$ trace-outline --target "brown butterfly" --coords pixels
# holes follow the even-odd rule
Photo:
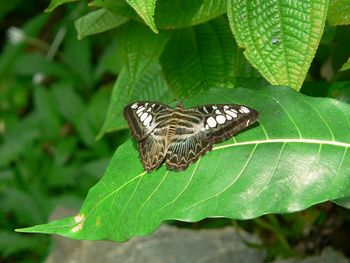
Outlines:
[[[177,171],[185,170],[189,165],[197,160],[211,150],[214,144],[227,140],[256,121],[260,114],[254,109],[246,106],[233,104],[213,104],[194,107],[195,108],[184,109],[183,104],[179,103],[175,109],[161,103],[145,101],[133,102],[124,108],[124,115],[131,130],[132,136],[137,140],[140,157],[145,170],[149,172],[158,167],[165,161],[167,169]]]

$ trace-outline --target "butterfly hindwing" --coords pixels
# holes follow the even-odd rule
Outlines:
[[[199,158],[212,149],[213,145],[211,141],[208,137],[208,133],[204,130],[200,128],[201,123],[188,122],[185,126],[186,121],[186,117],[179,122],[167,151],[166,158],[166,167],[171,170],[178,171],[184,170],[192,163],[198,160]],[[181,121],[183,123],[181,126]]]
[[[171,113],[172,109],[169,107],[163,104],[151,102],[144,102],[136,102],[129,105],[125,107],[124,112],[124,116],[127,121],[132,133],[133,137],[138,141],[145,139],[154,129],[160,123],[165,120],[167,116]]]
[[[146,171],[150,171],[160,166],[164,160],[166,153],[167,149],[166,140],[166,129],[161,129],[155,128],[146,138],[138,143],[138,147],[141,161]]]

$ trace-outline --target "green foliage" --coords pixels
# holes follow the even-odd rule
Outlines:
[[[301,1],[283,1],[279,2],[271,1],[262,1],[228,0],[228,15],[231,27],[239,46],[245,49],[244,53],[247,58],[271,84],[278,85],[286,85],[299,90],[304,80],[311,62],[314,56],[323,32],[327,12],[328,0],[313,1],[313,0]]]
[[[79,213],[76,217],[20,230],[26,232],[54,233],[78,239],[105,239],[124,242],[134,236],[146,235],[155,231],[162,221],[172,219],[194,222],[207,217],[225,217],[241,219],[253,218],[268,213],[287,213],[301,210],[324,200],[331,200],[350,195],[348,175],[350,169],[348,165],[350,156],[348,152],[350,137],[349,130],[350,109],[348,105],[328,99],[311,98],[290,90],[290,88],[272,87],[257,91],[238,89],[215,89],[209,92],[201,93],[185,102],[188,106],[206,103],[236,103],[250,105],[257,109],[261,115],[258,126],[238,135],[233,139],[219,145],[184,172],[178,173],[167,171],[164,166],[155,172],[145,173],[138,159],[137,151],[130,141],[121,146],[115,154],[101,181],[92,188]],[[281,129],[275,130],[276,125]]]
[[[106,31],[119,26],[127,21],[127,18],[120,16],[116,15],[110,11],[102,8],[94,12],[92,12],[76,20],[75,25],[78,34],[79,40],[86,36]]]
[[[261,235],[272,258],[279,255],[296,255],[302,241],[309,244],[310,230],[317,231],[328,222],[335,228],[333,215],[321,209],[308,207],[330,200],[343,207],[349,208],[350,89],[349,50],[350,30],[349,25],[348,1],[326,0],[308,1],[184,0],[93,0],[87,5],[87,1],[52,0],[46,11],[51,11],[59,6],[60,12],[42,14],[42,8],[26,9],[26,1],[16,0],[1,7],[0,16],[3,28],[13,25],[5,18],[18,11],[26,22],[18,29],[9,29],[9,41],[2,43],[0,59],[0,212],[5,215],[0,220],[0,261],[6,257],[15,263],[24,258],[35,262],[44,257],[49,247],[48,237],[38,235],[27,236],[13,231],[16,227],[21,232],[55,233],[77,239],[124,241],[132,237],[151,234],[163,221],[174,220],[193,222],[209,217],[226,217],[226,220],[199,221],[198,226],[213,227],[235,224]],[[182,99],[187,107],[208,103],[244,103],[260,111],[259,123],[216,148],[182,173],[169,172],[163,167],[151,173],[143,172],[134,141],[129,140],[127,126],[122,114],[125,105],[136,100],[153,100],[172,105]],[[55,206],[61,205],[78,210],[82,203],[81,211],[75,216],[46,223]],[[336,221],[349,225],[348,212],[336,215]],[[232,219],[243,219],[237,223],[232,223]],[[300,210],[305,212],[285,215]],[[316,243],[314,251],[321,249]]]
[[[329,10],[327,18],[329,24],[334,25],[349,25],[350,23],[350,2],[346,0],[330,0],[329,5]]]

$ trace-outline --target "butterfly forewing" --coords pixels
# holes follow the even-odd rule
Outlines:
[[[124,112],[124,116],[127,121],[132,133],[133,137],[138,141],[145,139],[154,129],[154,128],[165,120],[173,110],[173,109],[163,104],[152,102],[135,102],[125,107]]]
[[[259,115],[257,111],[247,106],[232,104],[216,104],[199,106],[194,108],[187,109],[183,109],[182,104],[173,109],[163,104],[148,102],[136,102],[126,107],[124,113],[132,132],[132,134],[138,142],[140,156],[145,170],[150,171],[160,166],[165,159],[167,169],[178,171],[184,170],[192,163],[211,150],[214,144],[227,140],[256,121]]]
[[[211,105],[205,105],[186,110],[189,112],[194,112],[199,113],[202,117],[202,124],[204,129],[209,133],[208,137],[214,142],[212,143],[218,143],[226,140],[230,138],[239,132],[252,124],[258,119],[259,113],[254,109],[247,106],[240,105],[234,104],[215,104]]]

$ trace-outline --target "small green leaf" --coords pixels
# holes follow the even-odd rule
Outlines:
[[[186,171],[178,173],[167,171],[164,166],[150,173],[144,172],[133,142],[129,141],[118,148],[101,180],[90,190],[78,215],[41,225],[16,230],[22,232],[54,233],[77,239],[125,241],[134,236],[143,236],[152,233],[163,221],[173,219],[192,222],[208,217],[225,217],[239,219],[247,219],[270,213],[288,213],[301,210],[318,203],[350,196],[350,151],[350,106],[332,99],[307,97],[286,87],[269,87],[260,91],[245,89],[214,89],[203,93],[186,101],[185,105],[189,107],[206,103],[240,103],[252,106],[260,112],[259,123],[250,129],[240,133],[230,140],[215,146],[213,150],[189,167]]]
[[[78,38],[81,39],[86,36],[106,31],[113,28],[117,27],[126,22],[128,19],[124,17],[118,15],[106,9],[99,9],[84,16],[75,21],[75,27],[78,33]]]
[[[126,0],[127,3],[134,8],[134,9],[146,23],[155,33],[158,33],[158,29],[156,27],[154,20],[154,16],[156,4],[156,0]]]
[[[349,25],[350,23],[350,1],[348,0],[330,0],[329,3],[327,21],[328,21],[330,25]]]
[[[350,69],[350,56],[347,61],[347,62],[344,63],[340,70],[340,71],[344,71]]]
[[[78,0],[51,0],[50,4],[49,5],[45,10],[46,12],[50,12],[52,11],[59,6],[65,4],[69,2],[73,2]]]
[[[264,1],[254,0],[250,1],[246,0],[228,0],[228,15],[231,27],[239,46],[245,49],[244,53],[246,57],[272,85],[286,85],[298,90],[300,89],[316,51],[323,32],[327,12],[328,0],[280,1],[268,0]]]

